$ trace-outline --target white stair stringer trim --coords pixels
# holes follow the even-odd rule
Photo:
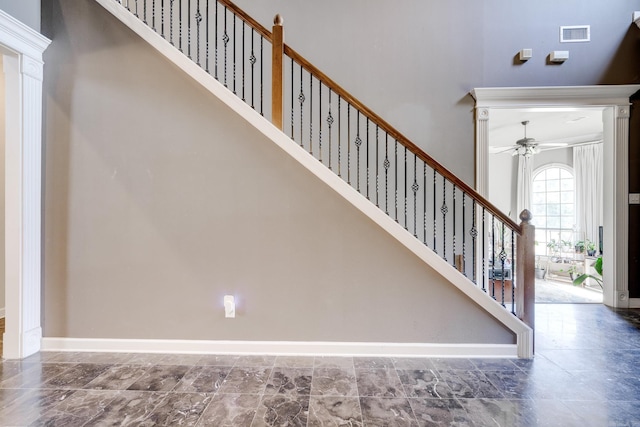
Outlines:
[[[521,358],[533,358],[533,330],[495,301],[447,262],[420,241],[320,162],[219,82],[121,5],[112,0],[95,0],[102,6],[177,66],[228,106],[312,173],[362,212],[450,282],[482,308],[515,334],[517,338],[517,356]]]
[[[282,355],[293,356],[347,356],[370,357],[446,357],[517,358],[516,344],[450,344],[404,343],[334,342],[257,341],[207,340],[115,339],[55,338],[43,338],[42,351],[151,353],[200,354]]]

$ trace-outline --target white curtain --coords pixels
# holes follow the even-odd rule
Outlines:
[[[519,214],[525,209],[531,210],[532,178],[532,159],[531,155],[518,155],[517,195],[516,210],[515,217],[519,223]]]
[[[598,244],[599,235],[598,231],[603,219],[603,145],[600,143],[573,148],[573,161],[576,196],[575,214],[579,240],[588,239],[594,243]]]

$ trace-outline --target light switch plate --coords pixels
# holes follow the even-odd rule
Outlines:
[[[629,204],[640,204],[640,193],[630,193],[629,196]]]

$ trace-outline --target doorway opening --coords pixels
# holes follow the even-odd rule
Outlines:
[[[492,136],[489,130],[493,118],[501,112],[511,112],[517,110],[553,112],[581,109],[593,109],[599,115],[602,125],[603,169],[603,212],[602,225],[604,230],[602,246],[603,250],[603,301],[607,306],[618,307],[640,306],[640,301],[629,301],[627,273],[628,216],[627,212],[628,196],[628,168],[627,157],[629,138],[629,97],[640,89],[640,85],[622,85],[618,86],[547,87],[529,88],[478,88],[471,92],[476,101],[476,187],[479,192],[493,201],[490,195],[489,168],[489,148],[492,144]],[[516,217],[520,213],[515,211],[511,214]]]

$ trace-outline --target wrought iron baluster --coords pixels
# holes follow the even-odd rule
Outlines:
[[[356,172],[357,176],[357,191],[360,192],[360,146],[362,145],[362,141],[360,137],[360,114],[359,110],[355,110],[357,111],[357,133],[355,142],[357,154],[357,168]]]
[[[484,206],[482,209],[482,233],[481,237],[482,245],[482,257],[481,261],[482,265],[482,289],[486,292],[488,291],[486,287],[486,281],[487,283],[485,267],[487,260],[485,259],[486,253],[486,246],[485,244],[487,240],[486,229],[486,209]]]
[[[331,98],[332,92],[331,88],[328,88],[329,92],[329,103],[327,121],[329,137],[328,144],[329,145],[328,150],[328,161],[329,169],[333,170],[332,165],[332,125],[334,121],[331,111]]]
[[[314,75],[310,74],[310,89],[309,96],[310,100],[309,107],[309,140],[310,144],[309,148],[309,152],[313,155],[313,113],[312,109],[313,103],[313,76]]]
[[[463,273],[465,277],[467,277],[466,262],[466,244],[465,240],[466,232],[466,193],[467,192],[463,191],[462,196],[462,245]]]
[[[195,17],[196,25],[196,61],[199,66],[201,66],[200,57],[200,26],[203,19],[202,15],[200,11],[200,1],[198,0],[197,5],[197,9]]]
[[[233,23],[233,28],[232,32],[233,38],[232,58],[233,66],[233,93],[237,95],[236,86],[236,67],[237,63],[236,58],[236,52],[237,48],[236,43],[237,39],[236,26],[236,22],[237,20],[235,14],[232,15]]]
[[[241,24],[242,26],[242,57],[241,55],[242,61],[242,100],[246,102],[245,91],[245,76],[246,72],[245,71],[246,67],[245,66],[246,62],[245,57],[246,59],[245,52],[245,36],[245,31],[246,25],[244,21],[243,20]]]
[[[225,5],[224,12],[224,31],[223,35],[224,53],[224,83],[225,87],[228,87],[227,82],[227,46],[230,39],[227,32],[227,8]]]
[[[134,15],[137,17],[139,17],[138,10],[138,0],[135,0],[135,11]]]
[[[341,123],[342,119],[341,112],[341,95],[338,95],[338,150],[338,176],[342,178],[341,169],[341,140],[342,142],[341,133]]]
[[[496,216],[492,215],[491,224],[491,234],[492,238],[491,245],[491,295],[496,300],[495,293],[495,217]]]
[[[446,216],[448,212],[448,207],[446,203],[446,179],[443,175],[442,181],[443,179],[443,203],[441,207],[441,211],[443,218],[443,258],[448,261],[446,249]]]
[[[407,148],[405,145],[404,154],[404,227],[407,231],[408,230],[407,207],[408,192],[407,187]]]
[[[143,22],[148,25],[147,20],[147,1],[145,0],[143,2]]]
[[[505,250],[504,241],[504,233],[505,225],[501,222],[500,226],[501,236],[500,234],[501,246],[501,250],[499,254],[499,258],[501,263],[501,303],[503,307],[506,307],[505,302],[505,265],[507,254]],[[494,273],[495,271],[495,265],[494,267]]]
[[[347,183],[351,185],[351,127],[351,112],[350,114],[351,109],[351,105],[347,102]]]
[[[164,39],[165,36],[164,31],[165,26],[164,23],[164,0],[161,0],[161,35]]]
[[[264,38],[262,35],[260,38],[260,114],[264,116],[264,58]]]
[[[452,231],[453,229],[452,236],[452,264],[455,268],[456,246],[456,186],[454,182],[453,187],[452,210]]]
[[[191,0],[187,0],[187,55],[190,59],[192,58],[191,53]]]
[[[428,246],[427,241],[427,200],[426,202],[427,196],[427,183],[426,179],[427,173],[427,165],[423,160],[423,219],[423,243]]]
[[[174,45],[173,30],[173,14],[174,4],[175,0],[170,0],[169,7],[170,7],[169,16],[169,31],[170,35],[169,39],[171,44]]]
[[[209,0],[206,1],[205,14],[206,17],[205,24],[205,69],[208,74],[210,74],[209,61],[209,41],[210,43],[209,32],[210,31],[209,24],[210,17],[209,8]]]
[[[477,285],[477,267],[476,240],[478,234],[476,224],[476,206],[477,202],[473,201],[472,204],[472,227],[470,233],[472,240],[472,277],[473,277],[472,281]]]
[[[214,15],[214,69],[215,79],[219,81],[218,72],[218,3],[216,0],[215,4]],[[253,47],[253,34],[254,30],[252,28],[252,49]],[[253,74],[252,76],[252,86],[253,84]],[[253,103],[252,106],[253,108]]]
[[[437,192],[436,181],[437,176],[436,173],[436,169],[433,169],[433,200],[432,204],[433,212],[433,249],[436,254],[438,253],[437,247],[436,242],[437,244],[437,227],[436,204],[436,190]]]
[[[318,133],[319,139],[318,146],[319,154],[318,158],[321,163],[323,162],[322,157],[322,84],[319,80],[318,85],[318,89],[319,95],[318,93],[319,101],[318,99],[319,104],[318,113]]]
[[[396,222],[399,222],[398,217],[399,219],[398,212],[398,141],[394,138],[395,143],[394,152],[394,187],[395,185],[394,192],[395,218]]]
[[[515,316],[515,288],[517,284],[516,282],[517,274],[516,267],[517,263],[515,261],[515,231],[511,228],[511,263],[512,275],[511,298],[511,311]]]
[[[419,189],[419,185],[417,181],[417,157],[414,153],[414,162],[413,167],[414,177],[414,181],[412,185],[413,196],[414,206],[414,237],[418,238],[417,237],[417,192]]]
[[[376,206],[379,207],[379,151],[379,127],[380,126],[376,125],[376,145],[375,160],[374,158],[375,164],[375,172],[376,178],[375,182],[376,196]]]
[[[251,106],[255,111],[254,97],[255,93],[254,74],[254,70],[257,59],[254,53],[254,37],[255,39],[254,33],[255,31],[252,27],[251,32],[251,54],[249,59],[251,66]]]
[[[182,25],[183,27],[182,18],[182,0],[178,0],[178,21],[179,31],[178,48],[180,52],[183,52],[182,41]]]
[[[290,59],[291,67],[291,100],[291,139],[294,140],[294,86],[294,62],[293,58]]]
[[[385,132],[385,159],[383,165],[383,166],[385,170],[385,212],[388,216],[389,214],[388,203],[388,174],[390,166],[390,163],[388,155],[388,133]]]
[[[298,98],[300,105],[300,146],[303,146],[303,105],[305,101],[305,96],[303,92],[303,67],[301,63],[300,68],[300,93],[298,97]]]
[[[370,184],[369,165],[369,124],[370,120],[368,116],[367,115],[366,128],[366,138],[365,142],[366,160],[366,196],[368,200],[370,200],[369,193]]]
[[[152,26],[151,26],[154,31],[156,31],[155,17],[155,13],[156,5],[155,6],[156,0],[151,0],[152,2]]]

